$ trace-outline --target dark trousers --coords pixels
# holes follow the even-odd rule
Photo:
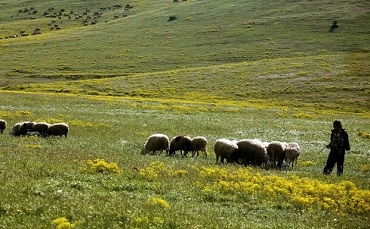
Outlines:
[[[342,174],[343,172],[344,160],[345,154],[345,150],[343,149],[339,150],[331,150],[328,157],[326,164],[326,165],[323,170],[324,174],[329,175],[332,171],[336,163],[337,165],[337,174],[338,176]]]

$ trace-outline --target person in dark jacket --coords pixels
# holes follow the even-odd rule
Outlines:
[[[335,128],[331,131],[330,142],[327,146],[327,148],[330,148],[330,152],[328,157],[327,160],[326,165],[323,170],[323,171],[325,175],[329,175],[332,171],[336,163],[337,165],[337,175],[340,176],[343,172],[344,161],[345,153],[346,150],[350,150],[349,138],[347,132],[342,127],[342,125],[340,121],[337,120],[333,122],[333,128]]]

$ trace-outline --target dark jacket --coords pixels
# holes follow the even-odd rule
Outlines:
[[[339,132],[334,129],[333,129],[331,134],[329,146],[331,150],[337,151],[342,150],[350,150],[349,138],[347,132],[346,133],[345,129],[341,129]]]

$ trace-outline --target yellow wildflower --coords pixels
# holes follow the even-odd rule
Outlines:
[[[156,206],[167,209],[168,208],[170,208],[170,206],[167,201],[164,200],[160,198],[155,198],[156,197],[152,198],[149,198],[147,201],[147,203],[151,206],[157,207]]]
[[[71,223],[67,218],[63,217],[60,217],[52,221],[52,224],[56,226],[56,229],[65,229],[74,228],[75,226],[75,224]]]

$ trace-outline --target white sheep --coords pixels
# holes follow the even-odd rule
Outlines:
[[[285,152],[285,164],[286,162],[288,166],[292,165],[291,166],[293,170],[294,162],[297,164],[297,160],[301,152],[300,146],[296,142],[292,142],[288,144],[286,149]]]
[[[252,139],[251,151],[252,157],[252,165],[262,166],[266,167],[267,165],[268,156],[267,155],[267,150],[266,146],[261,140],[257,139]]]
[[[269,159],[272,164],[272,167],[277,167],[275,168],[281,169],[282,164],[285,158],[285,151],[287,147],[287,143],[285,142],[275,141],[271,141],[267,147],[267,152]]]
[[[207,144],[208,142],[206,138],[202,136],[197,136],[191,139],[191,141],[190,151],[191,151],[193,157],[196,153],[196,155],[198,158],[200,150],[201,151],[204,152],[206,157],[207,157]]]
[[[245,165],[256,165],[260,166],[262,165],[266,166],[267,160],[267,152],[266,148],[260,140],[256,139],[242,139],[237,142],[238,150],[231,157],[233,162],[237,162],[238,163],[242,162]]]
[[[215,142],[214,151],[216,155],[216,163],[218,163],[220,157],[220,162],[223,163],[224,163],[225,158],[227,162],[231,162],[230,159],[233,154],[238,150],[238,147],[235,141],[233,141],[226,139],[219,139]]]
[[[67,135],[69,131],[69,126],[65,123],[58,123],[50,125],[49,126],[47,131],[47,135],[50,136],[62,136],[64,135],[67,139]]]
[[[164,150],[165,151],[167,152],[169,149],[169,139],[167,135],[163,134],[154,134],[150,136],[149,136],[144,145],[144,152],[147,153],[152,152],[154,155],[158,150],[161,154]]]
[[[4,131],[7,125],[7,122],[5,120],[1,119],[0,120],[0,133],[1,135]]]
[[[36,122],[35,124],[34,122],[30,130],[31,131],[33,132],[36,131],[40,133],[42,137],[46,137],[48,135],[48,131],[50,124],[45,122]]]
[[[172,138],[170,144],[169,155],[172,156],[174,155],[176,151],[180,151],[180,154],[183,154],[181,155],[186,156],[191,146],[191,139],[189,136],[185,136],[181,135]]]

